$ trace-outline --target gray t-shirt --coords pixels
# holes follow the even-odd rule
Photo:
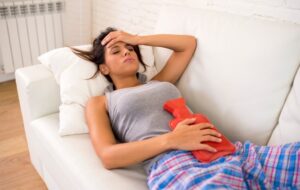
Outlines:
[[[180,91],[172,84],[168,82],[162,82],[154,80],[152,81],[146,82],[146,76],[140,73],[139,79],[143,85],[115,90],[112,89],[112,85],[106,88],[105,93],[107,100],[107,108],[113,131],[115,136],[119,142],[128,142],[144,140],[153,137],[166,133],[170,131],[169,122],[173,117],[172,115],[163,109],[163,104],[168,100],[181,97]],[[165,154],[165,152],[142,162],[143,165],[147,174],[149,174],[149,171],[152,164]]]

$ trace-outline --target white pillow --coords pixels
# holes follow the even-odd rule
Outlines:
[[[98,96],[103,94],[105,89],[109,83],[103,75],[99,73],[95,78],[89,79],[94,74],[97,69],[96,65],[77,56],[69,48],[66,47],[53,50],[42,55],[38,58],[40,62],[50,69],[53,73],[57,82],[60,86],[61,104],[59,109],[60,111],[60,121],[59,134],[62,136],[67,135],[87,133],[88,131],[84,113],[85,106],[88,99],[93,96]],[[155,69],[152,47],[148,46],[140,46],[141,53],[144,61],[149,67],[147,67],[147,71],[143,73],[143,69],[140,63],[139,71],[147,76],[147,82],[157,73],[156,67]],[[88,50],[92,45],[75,46],[79,49]]]
[[[81,59],[80,59],[73,53],[72,52],[70,48],[66,47],[61,47],[63,48],[58,48],[45,53],[39,56],[38,59],[41,63],[48,67],[53,73],[57,83],[60,84],[60,78],[63,71],[67,69],[70,65],[76,62],[84,62],[88,63],[88,61]],[[91,47],[91,45],[84,45],[80,46],[76,46],[83,50],[89,50]]]

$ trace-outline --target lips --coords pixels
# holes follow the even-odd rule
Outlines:
[[[125,58],[126,59],[122,62],[126,63],[134,61],[135,59],[131,57],[129,57]]]

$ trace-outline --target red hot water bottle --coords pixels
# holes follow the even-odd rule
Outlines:
[[[186,106],[185,101],[183,98],[176,98],[178,99],[173,99],[168,101],[164,104],[163,108],[172,114],[175,118],[170,121],[169,124],[172,130],[175,129],[176,125],[183,120],[189,118],[196,118],[196,120],[194,124],[201,123],[210,123],[210,122],[207,118],[207,117],[201,114],[192,114],[188,109]],[[212,142],[208,141],[204,143],[211,146],[215,148],[218,152],[211,152],[204,150],[198,150],[192,151],[192,153],[199,161],[204,162],[210,162],[218,158],[235,152],[235,146],[223,135],[220,138],[223,140],[220,142]],[[215,130],[219,132],[216,128],[212,129]]]

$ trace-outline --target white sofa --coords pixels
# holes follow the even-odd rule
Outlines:
[[[162,11],[154,33],[161,33],[192,34],[198,38],[198,46],[193,59],[177,85],[186,99],[188,104],[194,112],[201,112],[207,115],[214,124],[228,137],[233,141],[240,140],[250,140],[258,144],[280,144],[300,140],[300,117],[299,113],[300,105],[300,73],[296,75],[300,62],[300,26],[295,24],[234,15],[228,13],[177,7],[168,7]],[[140,165],[129,167],[124,169],[108,170],[104,169],[94,151],[88,134],[76,135],[62,137],[58,135],[59,119],[58,109],[60,102],[59,88],[51,72],[42,65],[37,65],[16,70],[16,80],[26,135],[32,163],[46,184],[49,189],[81,189],[85,190],[100,189],[135,189],[139,190],[147,189],[146,176]],[[171,52],[162,48],[155,48],[156,68],[160,70]]]

